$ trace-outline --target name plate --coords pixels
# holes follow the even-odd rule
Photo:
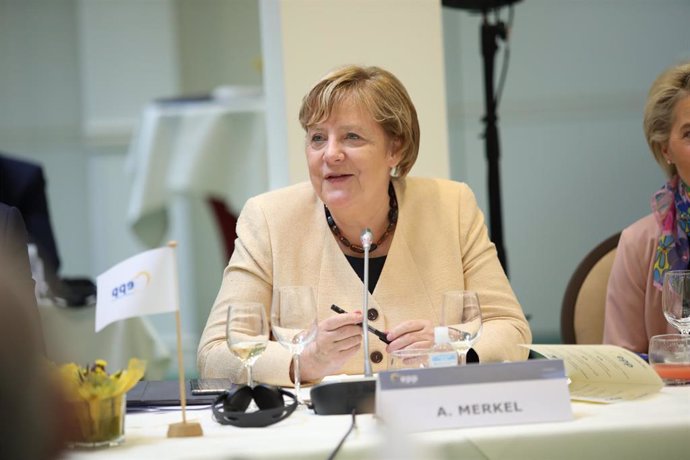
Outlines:
[[[378,374],[376,397],[376,415],[386,422],[403,431],[421,431],[452,428],[544,422],[567,421],[573,418],[566,374],[562,360],[533,360],[524,362],[485,364],[436,368],[383,371]]]

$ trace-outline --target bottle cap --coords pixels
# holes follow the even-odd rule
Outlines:
[[[434,328],[434,340],[435,344],[442,344],[451,343],[449,335],[448,327],[444,326],[438,326]]]

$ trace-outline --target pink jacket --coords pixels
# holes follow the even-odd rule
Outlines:
[[[679,332],[664,319],[661,303],[661,291],[653,286],[652,270],[659,234],[659,228],[653,215],[649,214],[626,228],[621,235],[608,284],[605,314],[604,334],[603,339],[604,343],[617,345],[638,353],[647,353],[649,340],[654,335]]]

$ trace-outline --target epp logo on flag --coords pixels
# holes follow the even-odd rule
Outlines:
[[[149,273],[145,271],[143,271],[136,274],[133,279],[116,287],[112,289],[112,296],[114,300],[127,296],[131,294],[138,289],[143,288],[149,284],[151,277]]]

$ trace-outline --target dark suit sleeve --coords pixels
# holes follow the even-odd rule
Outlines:
[[[58,273],[60,265],[60,261],[56,243],[53,235],[52,228],[45,189],[45,179],[41,168],[36,168],[31,170],[26,190],[22,198],[22,205],[20,210],[31,238],[37,245],[38,250],[46,268],[46,276],[52,276]]]
[[[0,155],[0,197],[0,201],[18,209],[24,221],[31,242],[35,243],[45,268],[47,280],[52,286],[60,267],[60,259],[52,228],[46,193],[46,183],[42,168],[39,164]]]

